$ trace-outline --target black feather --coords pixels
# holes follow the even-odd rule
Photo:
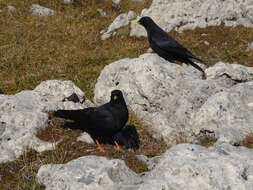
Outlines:
[[[194,55],[188,50],[171,37],[168,33],[163,30],[149,17],[143,17],[137,22],[140,24],[145,27],[146,31],[147,31],[148,39],[150,46],[153,50],[155,52],[161,57],[171,62],[178,61],[186,63],[191,65],[203,73],[203,79],[207,78],[206,77],[204,70],[196,64],[191,61],[191,59],[194,59],[202,63],[205,63],[200,59],[198,58]]]
[[[98,107],[91,107],[79,110],[59,110],[54,112],[54,116],[59,117],[70,120],[72,120],[75,122],[75,126],[79,126],[79,129],[95,131],[102,135],[111,135],[112,137],[123,128],[128,120],[128,111],[122,92],[119,90],[115,90],[111,92],[111,100],[107,103]]]

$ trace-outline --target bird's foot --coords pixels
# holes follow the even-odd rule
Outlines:
[[[98,148],[101,152],[106,153],[106,152],[102,147],[98,141],[97,139],[96,141],[96,145],[97,143]]]
[[[123,151],[120,147],[116,141],[114,141],[115,145],[115,148],[119,151]]]
[[[183,69],[181,67],[177,67],[176,70],[180,72],[183,72]]]

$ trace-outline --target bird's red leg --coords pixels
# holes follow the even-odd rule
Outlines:
[[[96,145],[97,143],[98,148],[100,151],[105,153],[106,152],[102,147],[98,141],[97,139],[96,141]]]
[[[123,151],[120,147],[116,141],[114,141],[114,142],[116,146],[115,148],[120,151]]]

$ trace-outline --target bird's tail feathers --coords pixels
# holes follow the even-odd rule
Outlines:
[[[205,64],[205,62],[197,57],[190,52],[188,50],[186,54],[187,54],[187,57],[188,55],[190,59],[192,59],[196,60],[201,63],[204,64]]]
[[[201,63],[204,64],[206,63],[202,60],[196,57],[191,58],[195,60],[196,60]]]
[[[204,70],[198,65],[193,62],[194,61],[188,60],[188,63],[192,65],[193,67],[202,72],[202,79],[206,80],[204,79],[206,79],[206,74]]]
[[[75,120],[79,118],[80,117],[78,113],[82,110],[58,110],[54,112],[54,116],[70,120]]]

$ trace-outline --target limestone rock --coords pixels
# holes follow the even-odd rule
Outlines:
[[[253,107],[250,105],[253,104],[253,82],[248,82],[244,83],[238,84],[229,89],[218,93],[209,98],[196,114],[196,117],[191,121],[194,128],[192,128],[198,132],[202,129],[216,132],[216,137],[218,138],[218,142],[235,143],[242,141],[249,133],[253,133],[253,128],[249,126],[253,126],[253,117],[252,119],[253,111]]]
[[[73,0],[64,0],[64,2],[63,0],[64,4],[68,5],[72,5],[73,4]]]
[[[121,7],[121,0],[112,0],[112,7],[116,8],[118,11]]]
[[[206,69],[207,80],[202,80],[200,72],[191,66],[187,65],[182,66],[170,63],[157,55],[146,53],[135,59],[122,59],[106,66],[99,76],[95,89],[95,95],[94,99],[96,103],[102,104],[108,101],[111,90],[115,89],[119,89],[123,91],[126,102],[128,106],[138,117],[142,118],[155,138],[162,138],[170,144],[175,144],[179,138],[184,138],[190,142],[194,142],[203,128],[208,128],[211,111],[204,116],[204,110],[213,110],[212,106],[219,106],[214,104],[215,97],[219,98],[219,93],[225,92],[229,94],[234,89],[238,88],[246,91],[239,94],[237,99],[231,99],[234,101],[242,101],[242,107],[239,109],[234,109],[234,116],[238,110],[245,112],[237,115],[248,115],[240,119],[241,123],[234,120],[229,121],[238,123],[238,133],[243,131],[245,135],[251,132],[251,123],[246,123],[252,120],[248,117],[252,112],[250,107],[246,105],[252,102],[253,94],[249,88],[251,83],[245,83],[253,80],[253,68],[243,66],[235,64],[218,63],[212,67]],[[218,128],[224,129],[228,127],[232,130],[228,123],[221,124],[221,119],[218,125],[212,132],[218,132]],[[234,140],[242,140],[242,136],[238,134]],[[201,124],[197,122],[197,118],[201,119],[200,114],[202,117]],[[239,130],[239,126],[244,123],[243,129]],[[232,112],[232,106],[225,108]],[[210,121],[215,123],[217,118],[213,118],[215,121]],[[223,137],[218,135],[217,138]],[[227,119],[233,119],[232,117]]]
[[[142,3],[146,2],[148,0],[132,0],[133,2]]]
[[[88,143],[94,143],[93,139],[91,137],[88,133],[84,132],[77,138],[77,141],[80,141]]]
[[[108,28],[101,36],[101,40],[103,40],[107,39],[113,35],[113,34],[116,30],[120,28],[128,25],[131,19],[135,18],[136,17],[136,13],[133,11],[129,11],[127,14],[125,13],[120,14],[112,23]]]
[[[106,12],[101,9],[97,9],[97,10],[102,17],[107,17],[107,16]]]
[[[223,21],[226,26],[232,26],[243,25],[247,27],[253,27],[253,8],[252,1],[225,0],[215,0],[211,1],[201,0],[177,0],[179,1],[171,0],[153,0],[150,8],[143,10],[140,16],[149,16],[162,28],[166,31],[169,31],[173,29],[180,31],[187,29],[194,29],[197,27],[204,28],[208,26],[215,26],[220,25]],[[135,26],[134,24],[140,17],[138,19],[132,22],[130,36],[146,36],[146,32],[143,27],[139,26]]]
[[[8,7],[7,5],[7,12],[9,13],[17,11],[15,10],[17,9],[13,6],[9,5]]]
[[[61,109],[81,109],[93,105],[90,101],[86,100],[83,92],[70,81],[62,81],[53,80],[49,81],[44,81],[33,90],[22,91],[14,95],[0,95],[0,162],[5,162],[14,160],[24,153],[27,148],[33,148],[40,152],[46,150],[54,149],[55,143],[44,142],[36,137],[38,131],[46,127],[49,121],[48,116],[45,112],[47,111]],[[65,98],[69,96],[74,93],[83,101],[75,103],[72,101],[65,100]]]
[[[136,177],[138,176],[128,168],[126,166],[124,162],[120,160],[110,160],[106,158],[102,157],[92,156],[85,156],[71,161],[66,164],[57,165],[53,164],[45,165],[40,168],[37,175],[38,181],[46,186],[48,190],[52,189],[59,190],[63,190],[67,189],[71,190],[92,189],[120,189],[127,186],[126,184],[132,184],[137,182]]]
[[[159,184],[167,189],[173,189],[177,190],[188,189],[204,190],[211,189],[230,189],[234,190],[239,189],[252,189],[253,185],[253,169],[252,158],[253,152],[249,149],[242,147],[234,147],[228,144],[223,144],[209,148],[205,148],[197,145],[187,144],[181,144],[172,148],[160,157],[155,157],[151,160],[155,163],[152,170],[145,176],[144,184],[142,184],[140,189],[144,189],[147,180],[151,184]]]
[[[41,16],[45,16],[52,15],[54,14],[54,10],[41,6],[37,4],[32,4],[30,8],[30,12],[35,15]]]
[[[249,43],[248,44],[247,51],[253,51],[253,42]]]
[[[45,185],[47,190],[60,190],[67,189],[71,190],[92,189],[115,190],[119,189],[126,190],[144,190],[148,189],[155,190],[174,190],[193,189],[197,190],[220,189],[229,189],[233,190],[242,189],[252,189],[253,185],[253,151],[243,147],[234,147],[228,144],[221,144],[210,148],[206,148],[198,145],[188,144],[181,144],[173,147],[160,156],[148,159],[152,166],[149,171],[138,175],[128,169],[123,161],[114,159],[110,160],[104,157],[90,156],[82,157],[64,164],[51,164],[42,166],[38,171],[37,178],[40,183]]]

